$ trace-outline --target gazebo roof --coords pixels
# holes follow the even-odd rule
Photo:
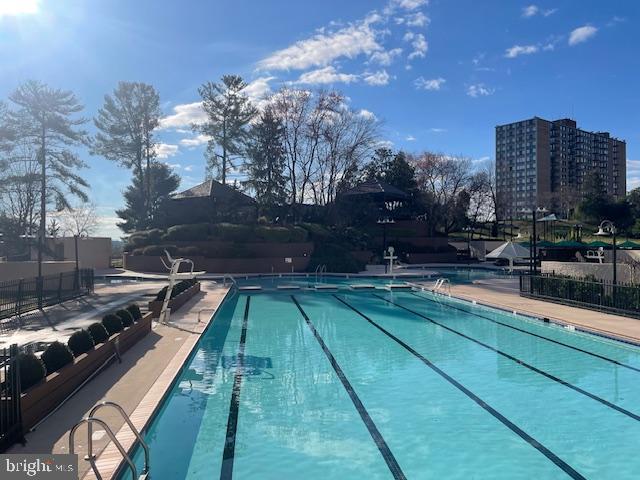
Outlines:
[[[230,201],[242,203],[255,203],[254,199],[247,195],[232,187],[211,179],[181,192],[176,193],[171,196],[171,200],[181,200],[197,198],[213,198],[217,200]]]
[[[368,195],[386,200],[405,200],[409,198],[409,195],[403,191],[389,184],[379,180],[369,180],[359,184],[353,188],[342,193],[345,196]]]
[[[530,254],[529,250],[528,250],[521,245],[510,241],[501,245],[497,248],[486,255],[485,258],[494,259],[506,259],[529,258]]]

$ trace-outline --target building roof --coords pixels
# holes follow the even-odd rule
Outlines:
[[[397,199],[401,200],[408,199],[409,195],[403,191],[387,183],[377,180],[370,180],[361,183],[351,189],[344,192],[343,195],[347,196],[360,195],[369,195],[383,197],[386,199]]]
[[[197,198],[212,198],[217,200],[230,201],[238,201],[244,203],[255,203],[254,199],[234,188],[211,179],[200,184],[178,193],[172,195],[172,200],[181,200]]]

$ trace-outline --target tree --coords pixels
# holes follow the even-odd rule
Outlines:
[[[421,196],[424,213],[420,216],[429,223],[432,235],[439,226],[444,233],[448,234],[455,227],[459,227],[465,221],[470,199],[466,189],[470,180],[471,160],[465,157],[425,152],[413,159],[416,170],[416,179]]]
[[[96,206],[92,203],[85,203],[76,205],[56,213],[56,217],[59,227],[60,232],[64,235],[84,237],[90,236],[94,232],[98,225],[98,220],[96,212]]]
[[[583,220],[595,223],[606,217],[607,207],[610,203],[610,199],[605,192],[601,177],[595,172],[591,172],[585,176],[582,191],[583,199],[579,206],[580,215]]]
[[[170,194],[178,188],[180,181],[179,176],[172,172],[170,167],[163,163],[151,163],[150,176],[148,183],[145,172],[144,178],[134,177],[131,184],[124,192],[125,207],[115,213],[124,221],[117,225],[125,232],[155,228],[164,228],[166,224],[165,202],[169,199]],[[150,197],[148,200],[143,193],[145,189],[140,187],[147,184],[151,186]],[[143,208],[148,205],[150,207],[148,211]]]
[[[287,179],[284,174],[285,164],[285,152],[283,144],[283,126],[279,119],[275,116],[271,107],[267,107],[260,116],[259,120],[250,130],[250,140],[247,150],[248,161],[247,168],[248,179],[245,183],[255,191],[255,199],[263,212],[273,212],[273,207],[285,205],[287,198]]]
[[[374,153],[370,162],[366,164],[363,170],[363,180],[378,180],[383,181],[401,190],[410,195],[414,195],[417,191],[417,185],[415,177],[415,168],[407,160],[407,156],[402,150],[394,154],[389,148],[379,148]]]
[[[153,86],[138,82],[119,82],[112,95],[105,95],[104,104],[94,119],[94,123],[98,130],[94,140],[92,152],[133,170],[133,174],[139,180],[146,179],[146,182],[136,182],[140,189],[139,195],[142,199],[141,207],[147,215],[151,215],[151,177],[149,173],[155,161],[157,154],[157,144],[154,130],[158,127],[161,115],[159,94]]]
[[[202,105],[207,117],[207,122],[192,125],[193,130],[209,137],[207,152],[206,151],[208,172],[215,172],[222,183],[226,185],[227,173],[235,167],[233,161],[244,154],[248,136],[248,124],[255,116],[257,111],[243,91],[247,85],[240,76],[232,75],[224,75],[220,83],[207,82],[200,87],[198,91],[202,99]]]
[[[46,212],[48,203],[54,203],[58,210],[69,206],[68,193],[87,202],[87,196],[83,189],[88,187],[87,182],[75,172],[86,166],[73,149],[88,144],[87,133],[79,127],[87,121],[74,116],[84,109],[72,92],[52,88],[40,82],[28,81],[16,89],[8,98],[17,108],[8,112],[8,124],[14,142],[20,142],[31,147],[35,153],[39,166],[40,198],[38,259],[40,264],[43,243],[46,230]]]

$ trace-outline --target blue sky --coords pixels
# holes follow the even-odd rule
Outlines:
[[[145,81],[159,89],[165,117],[159,132],[161,157],[181,175],[183,188],[203,181],[204,163],[202,141],[189,131],[188,124],[201,118],[196,87],[227,73],[241,74],[250,84],[247,93],[257,100],[285,84],[342,89],[354,109],[369,111],[383,122],[383,138],[395,147],[415,152],[425,149],[469,156],[481,163],[494,157],[494,125],[535,116],[551,119],[569,116],[576,119],[581,129],[606,130],[627,141],[629,187],[640,185],[640,95],[638,91],[640,31],[640,1],[545,0],[541,2],[449,0],[312,1],[290,0],[177,1],[147,0],[0,0],[0,98],[5,98],[20,82],[34,77],[53,86],[73,90],[86,106],[85,117],[92,117],[119,80]],[[102,218],[99,233],[119,238],[113,211],[122,205],[121,192],[130,181],[130,173],[103,159],[84,155],[90,168],[84,172]]]

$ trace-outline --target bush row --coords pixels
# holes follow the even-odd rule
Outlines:
[[[125,309],[118,310],[113,314],[106,315],[101,322],[96,322],[88,326],[88,328],[76,331],[69,338],[67,344],[58,341],[50,343],[39,358],[33,353],[20,353],[18,357],[21,386],[23,391],[38,383],[48,375],[57,371],[69,364],[73,363],[74,358],[93,349],[97,344],[104,343],[112,335],[131,325],[143,317],[137,304],[131,304]]]
[[[285,226],[251,225],[223,223],[212,224],[208,223],[174,225],[165,232],[159,229],[155,229],[136,232],[129,236],[126,249],[131,250],[148,246],[155,246],[177,241],[205,241],[210,240],[240,242],[273,242],[277,243],[304,242],[308,237],[308,230],[299,226]]]
[[[178,295],[183,292],[197,283],[197,279],[185,279],[174,285],[170,298],[174,298]],[[163,301],[166,295],[167,290],[169,286],[165,286],[157,293],[155,301]]]

